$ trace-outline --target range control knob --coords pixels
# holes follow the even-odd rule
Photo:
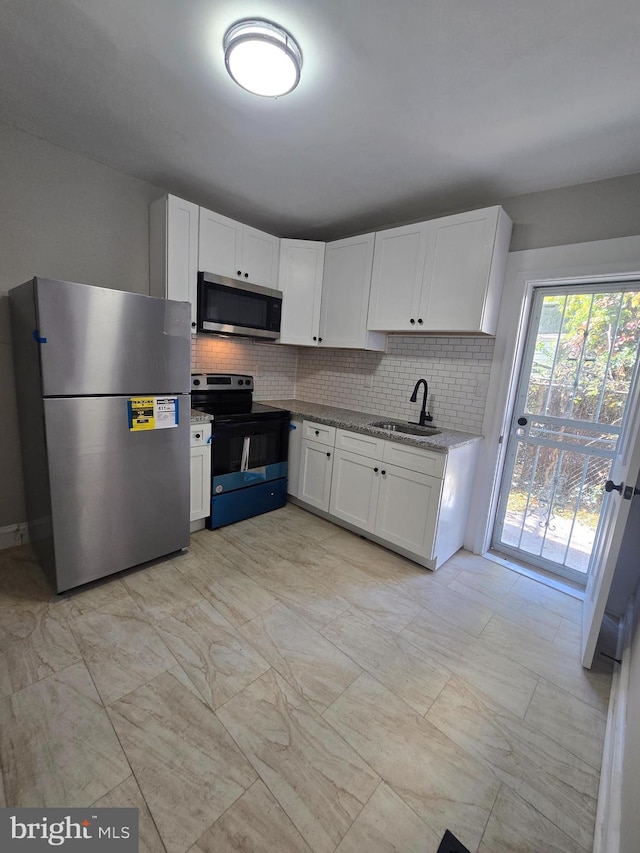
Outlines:
[[[194,379],[193,381],[193,385],[198,386],[200,385],[200,380],[198,379]]]

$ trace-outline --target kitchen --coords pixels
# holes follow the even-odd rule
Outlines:
[[[3,168],[6,175],[2,203],[7,227],[2,229],[2,293],[35,274],[145,293],[148,279],[148,205],[162,196],[164,184],[140,180],[4,124],[1,131]],[[192,367],[195,372],[229,372],[254,375],[257,400],[301,398],[405,420],[416,420],[421,405],[408,402],[416,379],[425,375],[438,405],[432,410],[437,424],[480,433],[486,404],[493,352],[503,344],[497,339],[391,336],[388,353],[335,351],[209,339],[199,335],[195,337]],[[640,233],[637,211],[638,177],[633,175],[560,189],[497,198],[515,223],[511,251],[625,237]],[[3,544],[14,546],[16,528],[24,519],[10,352],[7,299],[0,300],[2,316],[2,372],[3,404],[1,417],[5,439],[0,449],[4,484],[0,500]],[[405,812],[390,789],[382,788],[375,800],[392,802],[410,824],[416,811]],[[169,580],[176,574],[160,570],[159,587],[164,583],[177,595]],[[278,522],[278,531],[295,538],[290,521]],[[412,217],[416,221],[445,211],[424,209]],[[370,230],[401,220],[388,218],[370,223]],[[408,605],[402,596],[392,611],[398,617]],[[334,547],[348,547],[343,534],[335,534]],[[243,559],[229,543],[227,549],[238,563]],[[241,221],[240,211],[230,208],[224,211]],[[176,187],[171,189],[180,197],[195,198]],[[563,627],[569,629],[573,620],[562,614]],[[247,218],[250,223],[266,229],[266,222]],[[183,597],[176,599],[184,609],[191,603]],[[157,658],[166,665],[169,660],[165,651]],[[233,576],[237,583],[252,586],[247,580]],[[478,671],[482,665],[478,654],[473,659]],[[455,386],[449,389],[445,400],[444,383]],[[257,521],[246,532],[255,534]],[[156,615],[168,611],[157,605]],[[324,536],[319,525],[314,536]],[[448,596],[439,595],[440,607]],[[142,578],[130,585],[142,586]],[[213,197],[207,205],[215,210]]]

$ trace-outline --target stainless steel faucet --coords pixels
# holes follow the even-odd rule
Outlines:
[[[424,390],[421,410],[418,423],[422,426],[425,426],[428,422],[432,422],[433,418],[430,413],[426,411],[428,392],[428,386],[427,382],[424,378],[420,378],[416,383],[409,401],[415,403],[417,400],[418,389],[422,383],[424,386]]]

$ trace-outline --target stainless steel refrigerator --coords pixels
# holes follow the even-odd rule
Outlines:
[[[30,539],[47,576],[59,592],[182,549],[189,543],[190,304],[68,282],[35,278],[9,292],[19,424]]]

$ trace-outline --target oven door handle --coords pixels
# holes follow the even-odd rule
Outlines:
[[[241,461],[240,471],[244,472],[248,470],[250,452],[250,448],[251,440],[250,436],[245,436],[243,440],[243,448],[242,452]]]
[[[262,434],[270,432],[275,432],[283,428],[283,422],[279,419],[269,419],[238,422],[237,421],[217,419],[216,424],[216,435],[220,434],[226,437],[229,436],[235,437],[239,434],[247,433],[251,435]]]

